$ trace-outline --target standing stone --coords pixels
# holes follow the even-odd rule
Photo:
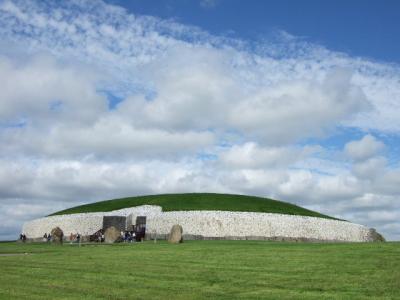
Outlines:
[[[104,216],[103,219],[103,229],[105,230],[108,228],[113,226],[114,227],[118,230],[121,231],[125,231],[126,227],[126,217],[124,216]]]
[[[122,239],[120,232],[122,232],[113,226],[112,226],[108,228],[107,228],[104,234],[105,238],[105,242],[107,243],[111,243],[120,242]]]
[[[182,237],[183,231],[182,226],[178,225],[173,225],[171,229],[170,233],[168,237],[168,242],[171,243],[181,243],[183,242],[183,238]]]
[[[373,228],[370,228],[368,234],[368,240],[372,242],[384,242],[386,241],[384,237]]]
[[[56,227],[51,230],[51,234],[53,243],[62,244],[63,242],[63,231],[58,227]]]

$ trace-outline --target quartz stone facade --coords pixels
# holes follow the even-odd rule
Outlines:
[[[84,236],[90,235],[103,227],[103,216],[125,216],[127,224],[135,224],[136,216],[147,216],[146,233],[147,237],[165,238],[173,225],[178,224],[182,226],[184,239],[258,239],[312,241],[330,241],[363,242],[373,241],[370,229],[364,226],[344,221],[321,218],[268,213],[248,212],[213,211],[175,211],[163,212],[161,207],[148,205],[141,206],[101,213],[84,213],[67,215],[51,216],[34,220],[24,224],[23,231],[28,238],[34,239],[39,238],[56,226],[61,227],[66,237],[71,233],[79,233]]]

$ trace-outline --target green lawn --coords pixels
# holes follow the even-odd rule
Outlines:
[[[303,243],[279,243],[259,241],[190,241],[179,245],[171,245],[164,242],[154,243],[107,245],[86,245],[81,247],[67,244],[63,246],[36,244],[0,243],[0,253],[22,253],[27,252],[32,254],[17,256],[0,256],[0,299],[101,299],[275,299],[400,299],[400,243],[321,244]]]
[[[250,212],[257,212],[280,213],[284,214],[310,216],[326,218],[333,218],[289,203],[266,198],[241,195],[224,194],[202,193],[186,193],[182,194],[173,194],[153,195],[133,197],[96,202],[71,208],[54,213],[53,215],[93,212],[100,212],[109,211],[146,204],[153,205],[158,205],[162,207],[164,211],[201,210],[239,211]]]

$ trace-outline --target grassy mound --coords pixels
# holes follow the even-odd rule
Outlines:
[[[117,199],[98,202],[74,207],[54,213],[53,215],[72,214],[76,213],[99,212],[103,212],[142,205],[157,205],[162,207],[164,211],[210,210],[227,211],[255,212],[274,213],[319,217],[334,219],[334,218],[288,203],[271,199],[251,196],[226,194],[198,193],[189,193],[185,194],[169,194],[141,196]]]

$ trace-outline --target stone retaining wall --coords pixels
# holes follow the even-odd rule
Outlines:
[[[70,233],[79,233],[84,236],[92,234],[102,228],[103,216],[127,216],[127,223],[133,223],[137,216],[147,216],[146,233],[149,238],[156,236],[164,239],[174,224],[182,225],[185,239],[238,239],[273,240],[320,241],[366,242],[374,240],[371,230],[364,226],[348,222],[321,218],[267,213],[245,212],[211,211],[184,211],[162,212],[161,207],[157,206],[144,205],[105,213],[93,213],[53,216],[39,219],[24,223],[23,232],[30,238],[42,237],[45,232],[50,232],[52,228],[59,226],[67,237]]]
[[[108,212],[88,213],[84,213],[65,215],[60,215],[52,216],[36,219],[30,222],[26,222],[23,226],[22,232],[25,233],[28,238],[37,238],[42,237],[45,233],[49,233],[54,227],[58,226],[64,231],[64,236],[69,236],[71,232],[74,234],[78,233],[84,236],[91,235],[103,227],[103,216],[122,216],[126,217],[132,214],[132,216],[143,215],[149,215],[149,216],[162,213],[162,208],[158,206],[143,205],[137,207],[129,208]]]
[[[157,216],[147,218],[147,233],[166,235],[174,224],[178,224],[182,226],[185,235],[200,236],[204,238],[227,239],[259,239],[263,238],[270,239],[287,239],[333,241],[370,241],[369,234],[370,230],[364,226],[344,221],[333,220],[320,218],[267,213],[243,212],[211,211],[180,211],[176,212],[165,212]]]

